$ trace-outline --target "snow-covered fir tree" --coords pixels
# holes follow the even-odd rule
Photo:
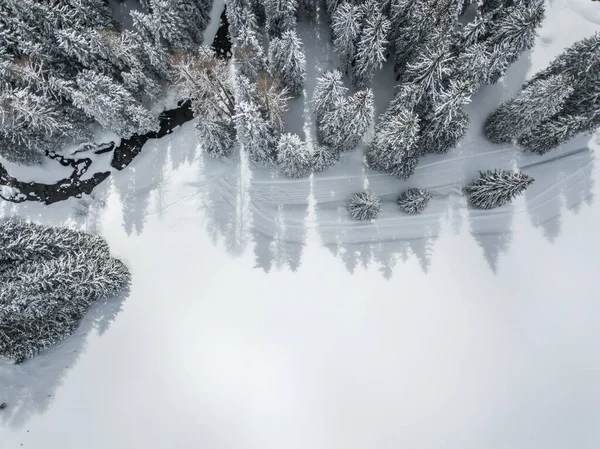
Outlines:
[[[334,47],[342,62],[345,73],[350,73],[353,64],[356,56],[358,42],[361,30],[361,25],[362,15],[359,7],[352,3],[349,2],[340,4],[336,9],[332,17],[332,30]]]
[[[270,37],[277,37],[282,36],[284,32],[296,30],[296,17],[298,6],[298,0],[263,0],[266,19],[266,29]]]
[[[236,138],[235,128],[232,121],[228,121],[208,118],[198,120],[195,126],[195,132],[202,145],[202,149],[210,156],[217,159],[227,159],[232,153]]]
[[[345,138],[344,144],[345,150],[351,150],[358,144],[373,125],[374,121],[374,111],[373,94],[371,89],[365,89],[357,92],[348,98],[346,105],[345,112],[347,116],[342,131]]]
[[[397,200],[400,209],[409,214],[420,214],[427,206],[432,197],[430,193],[425,190],[416,188],[411,188],[402,193]]]
[[[72,92],[73,103],[100,124],[103,128],[111,130],[121,137],[129,137],[136,134],[143,134],[149,131],[156,131],[160,128],[158,118],[136,100],[128,90],[113,81],[110,77],[91,71],[84,70],[77,77],[77,89]]]
[[[313,170],[316,172],[320,172],[324,171],[334,165],[339,161],[340,157],[340,152],[333,149],[325,145],[317,145],[314,150],[313,157]]]
[[[543,154],[555,148],[578,133],[591,132],[600,126],[600,32],[592,36],[577,42],[553,60],[547,68],[537,73],[526,85],[524,90],[534,86],[544,80],[549,80],[556,76],[563,76],[568,79],[572,88],[572,92],[564,102],[558,112],[529,130],[518,138],[518,143],[532,152]]]
[[[554,75],[546,79],[541,79],[525,88],[514,98],[504,103],[492,114],[487,119],[485,125],[485,133],[490,140],[495,143],[509,142],[527,132],[548,118],[558,113],[568,97],[573,91],[572,83],[569,78],[562,75]]]
[[[320,126],[325,114],[332,111],[339,102],[344,102],[347,94],[347,88],[343,85],[341,72],[337,70],[325,71],[322,76],[317,78],[315,88],[313,92],[312,103],[317,125]]]
[[[321,143],[329,146],[336,151],[341,151],[348,149],[345,145],[348,137],[345,131],[348,124],[348,98],[342,98],[337,100],[327,112],[325,112],[319,123],[317,130],[318,136]]]
[[[430,112],[422,118],[419,146],[422,154],[429,153],[446,153],[455,146],[466,134],[469,122],[469,118],[463,109],[463,105],[470,102],[470,98],[475,89],[475,85],[469,79],[465,81],[459,81],[451,80],[448,87],[440,92]]]
[[[466,187],[466,191],[470,204],[479,209],[492,209],[510,203],[517,196],[523,193],[528,186],[535,180],[521,172],[508,171],[504,170],[489,170],[480,173],[480,177]]]
[[[294,178],[300,178],[308,175],[312,169],[313,161],[311,153],[304,142],[300,139],[298,135],[288,133],[281,136],[277,146],[277,163],[281,170],[286,176]]]
[[[293,95],[299,95],[303,90],[306,73],[306,61],[302,45],[302,43],[295,30],[284,32],[280,38],[276,38],[272,40],[269,46],[269,65],[270,71],[273,75],[278,76]]]
[[[236,107],[236,115],[233,117],[239,142],[243,144],[252,162],[258,165],[268,166],[276,164],[276,151],[277,141],[275,136],[267,121],[263,118],[257,105],[253,103],[243,102],[239,102]]]
[[[70,336],[77,328],[81,319],[94,302],[112,296],[128,286],[130,278],[128,270],[121,262],[111,257],[108,246],[102,238],[67,229],[47,227],[31,223],[2,220],[0,224],[0,355],[20,363]]]
[[[378,195],[371,191],[368,190],[363,192],[359,192],[352,195],[346,206],[348,211],[353,219],[360,220],[372,220],[378,218],[381,212],[380,199]]]
[[[381,68],[385,60],[386,46],[388,43],[387,37],[390,27],[390,23],[382,12],[377,8],[373,10],[367,11],[363,13],[366,18],[356,47],[356,52],[355,61],[352,73],[353,75],[353,80],[357,86],[363,87],[369,84],[375,71]],[[366,6],[362,5],[363,9]]]
[[[419,137],[419,118],[413,111],[407,108],[402,108],[387,116],[379,123],[373,140],[367,148],[366,155],[369,166],[381,171],[390,173],[401,178],[406,179],[413,174],[420,156],[418,141]]]
[[[212,4],[211,0],[148,0],[149,6],[147,13],[135,10],[131,12],[135,27],[149,40],[158,46],[163,46],[172,50],[190,50],[197,46],[202,44],[203,31],[208,22],[208,17]]]

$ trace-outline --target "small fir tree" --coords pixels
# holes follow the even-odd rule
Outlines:
[[[466,191],[470,204],[479,209],[492,209],[510,203],[517,196],[523,193],[525,189],[535,180],[521,172],[517,172],[502,170],[489,170],[484,172],[480,172],[480,177],[466,187]]]
[[[347,209],[353,219],[360,220],[372,220],[379,217],[381,209],[379,196],[374,192],[367,190],[367,191],[356,193],[352,195],[347,204]]]
[[[425,190],[416,188],[411,188],[401,194],[398,199],[398,202],[400,209],[409,214],[420,214],[427,206],[432,197],[430,193]]]
[[[223,160],[228,158],[231,154],[235,143],[235,128],[232,122],[226,122],[222,120],[217,120],[208,118],[199,120],[195,126],[195,132],[202,145],[203,150],[210,156],[214,158]]]
[[[312,100],[313,109],[315,113],[317,126],[320,125],[326,113],[331,112],[337,104],[344,101],[347,93],[347,88],[343,85],[341,72],[337,70],[325,71],[321,77],[317,78]]]

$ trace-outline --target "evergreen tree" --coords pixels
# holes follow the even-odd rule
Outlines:
[[[541,79],[524,89],[514,98],[504,103],[485,121],[485,133],[490,140],[495,143],[507,142],[517,138],[545,120],[558,112],[567,98],[574,91],[568,79],[561,75],[555,75],[547,79]]]
[[[324,171],[338,162],[340,158],[340,152],[336,151],[325,145],[318,145],[315,149],[313,156],[313,170],[316,172],[320,172]]]
[[[281,136],[277,148],[277,163],[285,175],[294,178],[300,178],[309,174],[312,168],[312,155],[306,146],[296,134],[287,133]]]
[[[400,207],[400,209],[409,214],[420,214],[427,206],[432,196],[430,193],[423,189],[411,188],[401,194],[398,199],[398,203]]]
[[[111,257],[108,246],[103,239],[67,229],[45,227],[37,224],[2,220],[0,225],[0,355],[18,363],[30,358],[70,336],[77,328],[81,319],[94,302],[114,295],[128,286],[130,275],[126,267],[119,261]]]
[[[371,80],[375,71],[381,68],[386,59],[385,57],[386,47],[388,43],[387,37],[390,27],[390,23],[376,7],[374,11],[369,11],[360,35],[356,49],[356,54],[355,63],[353,69],[353,79],[356,85],[360,87],[366,86]]]
[[[320,125],[326,113],[330,112],[334,109],[336,104],[344,101],[348,90],[344,86],[342,80],[342,74],[337,70],[325,71],[322,76],[317,79],[312,99],[313,109],[315,113],[316,121],[317,125]]]
[[[272,165],[276,163],[276,140],[273,133],[265,119],[261,115],[257,106],[253,103],[239,102],[236,108],[237,112],[233,117],[236,128],[238,139],[248,153],[250,160],[255,164],[267,166]]]
[[[517,142],[521,146],[536,154],[542,155],[553,149],[557,148],[560,144],[580,133],[592,131],[600,126],[600,112],[597,112],[591,119],[582,116],[565,114],[558,114],[541,123],[518,138]]]
[[[367,190],[367,191],[356,193],[351,197],[347,204],[347,209],[353,219],[360,220],[373,220],[379,217],[381,209],[379,196],[375,193]]]
[[[146,38],[158,45],[174,50],[190,50],[202,43],[203,36],[202,32],[208,23],[208,16],[212,4],[211,0],[149,0],[149,12],[131,11],[135,27],[143,33]]]
[[[85,70],[78,75],[77,80],[78,89],[73,91],[73,103],[91,117],[95,119],[103,128],[111,130],[121,137],[129,137],[136,134],[143,134],[149,131],[157,131],[159,127],[158,118],[138,101],[123,87],[115,83],[107,76]]]
[[[266,20],[266,28],[269,36],[274,37],[282,36],[285,32],[295,30],[296,26],[296,16],[298,5],[298,0],[264,0],[264,5]]]
[[[337,100],[329,110],[324,115],[318,126],[317,130],[320,142],[330,147],[336,151],[342,151],[344,148],[347,141],[346,128],[349,116],[348,111],[348,101],[345,97]]]
[[[285,31],[281,37],[272,40],[269,47],[269,63],[271,73],[279,77],[293,95],[299,95],[302,91],[304,84],[306,73],[306,62],[304,53],[302,47],[302,42],[298,37],[295,31]]]
[[[429,153],[446,153],[456,145],[462,137],[466,134],[469,122],[469,118],[462,108],[464,104],[468,103],[475,88],[474,84],[469,81],[456,81],[452,80],[447,88],[440,92],[437,100],[429,114],[424,117],[421,124],[420,140],[419,144],[422,154]]]
[[[202,145],[203,150],[210,156],[214,158],[223,160],[228,158],[231,154],[235,143],[235,127],[231,121],[227,122],[223,120],[219,120],[207,118],[198,120],[195,126],[195,131]]]
[[[467,187],[466,190],[470,204],[479,209],[492,209],[511,202],[517,196],[523,193],[524,191],[534,180],[523,173],[503,170],[490,170],[480,173],[480,177]]]
[[[381,171],[390,173],[401,178],[407,179],[414,172],[420,155],[418,141],[419,135],[419,118],[416,113],[407,108],[399,108],[392,113],[387,114],[381,121],[378,126],[373,140],[367,149],[366,154],[369,166]]]
[[[335,50],[342,61],[345,73],[349,73],[354,62],[357,50],[357,46],[361,29],[360,20],[363,18],[359,7],[351,3],[341,3],[332,16],[332,26],[333,42]]]
[[[348,98],[346,110],[347,119],[343,123],[343,128],[342,132],[345,137],[344,146],[346,150],[351,150],[360,142],[367,131],[373,126],[374,118],[374,111],[373,94],[370,88],[357,92]]]

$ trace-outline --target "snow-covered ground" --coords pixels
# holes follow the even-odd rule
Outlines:
[[[95,307],[74,337],[20,367],[0,361],[0,402],[9,404],[0,414],[0,448],[82,449],[131,448],[291,449],[374,448],[594,449],[600,446],[600,344],[598,274],[600,211],[594,199],[599,196],[598,137],[579,138],[543,157],[525,155],[510,146],[492,145],[483,138],[480,127],[487,114],[565,47],[600,29],[600,4],[585,0],[552,0],[535,50],[514,65],[501,83],[479,92],[469,107],[472,125],[468,136],[453,153],[423,159],[414,176],[405,183],[363,168],[361,150],[346,154],[336,167],[307,179],[290,180],[272,172],[249,167],[243,155],[222,163],[202,156],[190,122],[161,140],[149,142],[127,170],[113,173],[87,206],[75,199],[48,207],[33,203],[0,204],[0,216],[19,215],[44,223],[72,226],[102,234],[133,272],[131,294]],[[537,179],[524,196],[511,206],[484,213],[467,209],[460,188],[481,169],[516,167]],[[350,221],[342,207],[348,196],[367,183],[384,198],[383,216],[372,225]],[[307,43],[308,79],[332,65],[325,24],[312,30],[301,25],[300,33]],[[407,217],[395,207],[395,196],[408,187],[428,187],[435,195],[427,212],[419,217]],[[305,98],[296,99],[289,126],[310,140],[315,136],[308,108],[313,83],[308,83]],[[383,108],[391,73],[382,70],[374,87],[380,112]]]

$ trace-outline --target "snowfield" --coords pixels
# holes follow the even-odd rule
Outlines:
[[[0,361],[0,425],[0,448],[81,449],[131,448],[348,449],[410,447],[416,449],[595,449],[600,446],[600,346],[598,270],[600,210],[595,199],[600,193],[595,156],[600,149],[600,135],[582,136],[543,156],[525,154],[511,145],[493,145],[483,137],[482,126],[486,116],[566,47],[600,29],[600,4],[589,0],[550,0],[535,48],[514,64],[498,84],[481,89],[467,108],[472,122],[467,136],[451,153],[423,157],[414,175],[405,182],[364,168],[362,149],[344,154],[336,166],[303,179],[289,179],[274,171],[252,167],[243,151],[224,163],[204,156],[189,122],[162,139],[149,141],[130,167],[114,173],[85,200],[73,199],[47,207],[37,203],[0,204],[0,216],[20,216],[45,224],[69,226],[102,235],[133,274],[130,294],[95,306],[73,337],[21,366]],[[287,127],[311,143],[316,137],[309,104],[316,75],[335,66],[326,22],[310,26],[300,21],[298,31],[306,46],[307,74],[305,96],[293,100]],[[517,168],[536,180],[513,204],[487,212],[468,208],[461,189],[482,170]],[[382,215],[372,224],[352,221],[344,207],[349,196],[367,186],[382,197]],[[425,188],[434,195],[424,213],[413,217],[398,210],[396,196],[410,187]],[[391,99],[392,70],[386,67],[377,74],[373,86],[378,114]],[[223,3],[217,1],[211,17],[219,17]],[[63,177],[59,167],[54,175],[48,182]],[[206,33],[217,31],[214,19]],[[17,166],[6,168],[20,176]]]

